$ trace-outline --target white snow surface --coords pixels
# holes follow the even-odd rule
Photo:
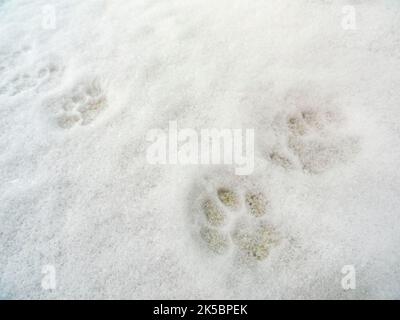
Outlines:
[[[0,7],[0,298],[79,299],[237,299],[324,298],[339,299],[400,298],[400,2],[393,0],[72,0],[2,0]],[[266,195],[270,204],[267,217],[282,238],[265,260],[245,264],[231,252],[220,256],[209,251],[199,239],[192,217],[198,213],[198,198],[219,184],[231,185],[240,192],[250,185]],[[255,173],[246,177],[235,177],[231,168],[224,166],[151,165],[146,160],[146,134],[152,128],[167,128],[168,122],[176,120],[181,128],[254,128],[256,136]],[[351,136],[355,142],[341,149],[345,155],[326,169],[311,173],[300,168],[288,169],[273,163],[267,154],[289,134],[282,121],[292,108],[288,100],[294,96],[305,97],[315,110],[334,109],[346,119],[322,139],[329,145],[342,142],[339,137]],[[344,265],[353,265],[356,271],[356,289],[344,291],[341,285]],[[354,31],[342,28],[343,6],[355,7],[357,27]],[[43,266],[52,265],[56,272],[56,289],[43,289]],[[55,28],[46,28],[42,23],[50,4],[56,13]],[[297,160],[306,163],[315,159],[299,151]]]

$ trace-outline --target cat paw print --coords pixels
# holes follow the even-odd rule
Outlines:
[[[107,98],[98,80],[93,80],[91,81],[82,83],[75,87],[70,92],[54,102],[55,105],[60,105],[61,107],[58,111],[58,115],[57,120],[58,126],[64,129],[69,129],[78,125],[84,126],[93,122],[99,115],[102,112],[106,109],[108,105]]]
[[[10,50],[7,46],[7,49],[3,50],[0,49],[0,72],[2,72],[11,67],[12,68],[21,63],[21,61],[25,60],[27,56],[29,56],[32,50],[31,46],[27,44],[25,44],[17,48],[13,48],[16,50]]]
[[[0,95],[5,95],[13,97],[32,90],[40,91],[43,89],[49,89],[59,78],[60,80],[63,70],[62,63],[58,57],[54,55],[49,55],[34,59],[33,58],[38,56],[34,52],[34,48],[28,44],[24,44],[12,50],[0,50]]]
[[[4,73],[4,80],[0,88],[0,95],[7,95],[13,97],[32,90],[36,90],[36,92],[47,90],[60,79],[63,71],[61,64],[56,60],[52,61],[48,61],[40,62],[34,65],[26,66],[23,68],[18,68],[10,73],[6,72],[10,69],[4,66],[0,66],[0,74]]]
[[[278,240],[276,231],[267,221],[267,215],[270,205],[264,194],[258,191],[251,191],[239,192],[227,187],[220,187],[202,200],[200,208],[200,224],[199,232],[201,240],[208,248],[208,249],[216,254],[224,254],[230,251],[248,259],[259,261],[265,259]]]
[[[315,101],[311,100],[303,99],[299,101],[294,100],[294,106],[290,112],[281,114],[277,117],[276,126],[277,135],[283,138],[269,154],[270,160],[275,164],[287,169],[299,168],[309,173],[316,174],[324,172],[336,165],[346,163],[355,155],[359,152],[360,146],[359,138],[353,134],[347,133],[346,120],[344,116],[337,110],[322,107],[320,108],[315,107]]]

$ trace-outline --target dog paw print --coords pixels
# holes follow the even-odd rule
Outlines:
[[[318,109],[302,101],[291,112],[278,116],[279,130],[278,135],[284,136],[283,143],[277,145],[269,154],[270,160],[275,164],[287,169],[300,168],[309,173],[315,174],[322,173],[340,163],[345,163],[353,157],[359,150],[360,146],[358,137],[346,133],[345,130],[346,119],[337,111]]]
[[[204,199],[200,208],[200,215],[202,216],[199,233],[202,240],[211,251],[217,254],[224,254],[230,251],[237,253],[247,258],[260,261],[265,259],[273,246],[277,241],[277,234],[274,229],[266,220],[269,204],[263,193],[259,192],[248,191],[241,193],[227,187],[221,187]]]
[[[56,100],[54,104],[61,104],[61,106],[57,120],[58,126],[64,129],[69,129],[77,125],[85,126],[93,122],[99,115],[102,112],[107,108],[108,104],[106,96],[101,86],[97,80],[83,83],[75,87],[71,92],[60,99]]]

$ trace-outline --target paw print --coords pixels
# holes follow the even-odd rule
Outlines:
[[[10,50],[4,51],[0,50],[0,72],[2,72],[11,67],[12,68],[16,66],[21,63],[32,50],[31,46],[27,44],[24,44],[18,48],[14,48],[17,50]]]
[[[321,108],[317,108],[313,106],[316,102],[312,100],[303,99],[298,98],[293,101],[294,106],[291,112],[280,114],[277,118],[277,126],[278,136],[284,136],[283,142],[277,145],[269,154],[270,160],[275,164],[287,169],[300,168],[306,172],[313,174],[322,173],[340,163],[345,163],[353,157],[359,150],[359,139],[355,136],[346,133],[345,118],[340,112]]]
[[[272,228],[265,224],[261,224],[254,226],[250,226],[243,224],[239,224],[234,231],[232,235],[232,238],[234,242],[242,252],[243,251],[248,256],[257,260],[264,260],[268,255],[270,248],[276,241],[274,232]]]
[[[257,261],[264,260],[268,255],[271,249],[277,242],[277,232],[266,220],[270,205],[264,194],[258,191],[253,191],[247,190],[242,193],[228,187],[220,187],[201,199],[200,212],[199,234],[202,241],[208,248],[208,249],[216,254],[225,254],[230,251],[246,258]]]
[[[77,86],[66,95],[57,100],[52,104],[57,105],[61,104],[61,106],[57,120],[58,126],[64,129],[69,129],[77,125],[85,126],[93,122],[108,105],[106,96],[97,80],[91,80],[93,81],[81,83]]]
[[[3,82],[0,86],[0,94],[12,97],[34,90],[37,92],[51,88],[61,77],[63,72],[63,68],[60,62],[57,58],[52,57],[44,60],[45,61],[38,61],[33,64],[18,66],[14,66],[10,60],[7,65],[0,65],[0,75],[4,72]],[[16,56],[18,57],[23,53],[20,53]]]

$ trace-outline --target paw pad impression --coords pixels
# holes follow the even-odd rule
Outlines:
[[[100,84],[97,80],[91,80],[93,81],[84,82],[76,86],[68,93],[59,99],[55,100],[54,105],[61,105],[58,114],[57,122],[59,126],[64,129],[69,129],[77,125],[85,126],[93,122],[108,106],[107,98]]]
[[[318,174],[324,172],[338,164],[345,163],[354,155],[359,151],[359,141],[358,137],[347,133],[346,121],[341,113],[337,110],[334,111],[325,107],[317,108],[313,106],[316,102],[312,100],[299,101],[298,97],[293,102],[294,109],[291,112],[279,114],[277,118],[279,135],[282,135],[284,142],[278,145],[269,155],[270,160],[274,163],[286,169],[296,168],[297,165],[306,172],[313,174]]]
[[[212,252],[219,254],[223,254],[231,250],[245,256],[250,259],[263,260],[267,257],[271,248],[277,241],[277,236],[273,227],[265,221],[269,207],[266,198],[262,192],[256,191],[257,192],[248,191],[242,194],[227,187],[221,187],[216,190],[203,201],[200,212],[203,218],[199,233],[202,240]]]

